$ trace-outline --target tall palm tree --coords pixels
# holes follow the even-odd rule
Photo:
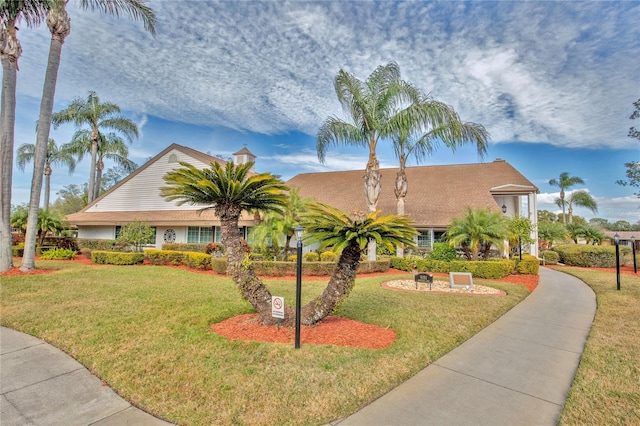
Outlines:
[[[568,208],[567,211],[569,219],[569,224],[573,223],[573,207],[578,206],[586,208],[594,213],[597,213],[597,203],[593,197],[585,190],[571,191],[568,196],[565,197],[564,204],[562,198],[556,198],[555,203],[560,207],[564,208],[565,204]]]
[[[286,186],[276,177],[268,173],[254,174],[249,173],[253,163],[247,163],[236,166],[232,163],[227,163],[225,167],[213,162],[210,168],[200,169],[187,163],[180,163],[181,167],[167,173],[163,178],[167,185],[161,188],[161,195],[171,201],[177,201],[178,205],[188,204],[202,207],[200,211],[212,209],[221,221],[222,242],[225,247],[228,258],[228,272],[238,286],[243,296],[254,308],[263,324],[271,324],[274,320],[271,315],[271,293],[255,273],[243,249],[241,236],[238,225],[239,217],[243,211],[281,212],[287,205]]]
[[[584,184],[584,181],[580,177],[570,176],[568,172],[562,172],[558,179],[551,179],[548,183],[552,186],[556,186],[560,188],[560,192],[559,196],[560,202],[559,206],[563,207],[562,208],[563,218],[563,225],[566,226],[566,216],[565,208],[566,204],[565,195],[565,190],[577,184]]]
[[[509,236],[508,224],[503,214],[485,209],[472,209],[467,207],[463,216],[458,218],[453,219],[451,224],[444,235],[450,246],[461,245],[468,260],[478,260],[482,243],[485,247],[483,255],[485,259],[488,257],[490,246],[494,245],[500,249],[504,248],[504,242]]]
[[[1,208],[0,221],[0,272],[7,271],[13,267],[11,252],[11,207],[14,139],[15,137],[15,117],[18,62],[22,52],[22,48],[17,36],[17,23],[22,20],[29,26],[35,26],[44,20],[51,5],[51,0],[11,0],[0,2],[0,60],[2,64],[2,89],[0,109],[0,204]]]
[[[66,10],[68,0],[53,0],[53,5],[47,17],[47,24],[52,35],[44,83],[39,116],[36,140],[36,149],[34,161],[34,171],[31,188],[29,221],[25,238],[25,249],[21,267],[21,271],[30,271],[35,269],[35,243],[37,220],[42,183],[42,178],[47,146],[52,118],[56,84],[63,43],[70,32],[70,19]],[[145,0],[78,0],[82,9],[98,10],[111,15],[127,14],[136,20],[142,21],[146,30],[154,34],[155,30],[155,15],[152,9],[145,5]]]
[[[317,137],[317,153],[320,161],[324,162],[326,152],[330,146],[350,145],[368,147],[369,154],[364,177],[365,197],[369,211],[375,211],[381,190],[379,164],[376,154],[377,144],[382,140],[388,140],[402,129],[414,128],[414,124],[422,122],[426,125],[433,122],[448,121],[447,117],[452,111],[448,108],[440,108],[441,104],[435,103],[427,108],[423,102],[421,92],[411,84],[401,79],[399,65],[392,62],[386,65],[378,66],[364,82],[341,69],[334,80],[334,86],[337,97],[350,121],[345,121],[336,117],[330,117],[326,119],[319,130]],[[368,247],[368,260],[375,260],[376,239],[372,239]]]
[[[71,174],[75,170],[76,162],[73,154],[69,149],[68,143],[58,147],[54,139],[49,139],[45,161],[44,174],[45,178],[44,201],[43,206],[44,210],[48,210],[50,197],[50,182],[53,169],[52,166],[57,165],[66,166]],[[28,162],[32,161],[35,155],[35,145],[26,143],[18,147],[16,161],[19,168],[23,170]]]
[[[471,143],[476,144],[478,156],[482,158],[486,154],[487,144],[489,137],[488,133],[482,125],[470,122],[461,122],[452,108],[425,96],[421,101],[425,109],[431,108],[438,110],[451,109],[446,113],[441,112],[432,114],[433,118],[444,117],[446,121],[428,123],[427,127],[421,122],[415,123],[415,128],[408,127],[404,128],[399,128],[392,141],[395,154],[399,161],[399,169],[396,176],[394,192],[397,200],[397,215],[405,214],[405,201],[408,190],[408,183],[406,175],[406,160],[412,156],[419,163],[431,154],[442,144],[453,151],[458,147]],[[403,257],[403,248],[397,247],[397,257]]]
[[[361,256],[368,243],[372,239],[391,250],[396,246],[402,245],[413,246],[417,231],[411,225],[412,221],[407,216],[391,215],[380,216],[378,211],[352,215],[324,204],[317,204],[310,207],[309,212],[303,215],[303,223],[306,231],[312,235],[311,240],[320,242],[320,247],[333,246],[334,250],[341,253],[334,271],[327,286],[320,295],[301,308],[301,323],[307,325],[314,325],[333,312],[349,295],[354,286],[357,271]]]
[[[138,138],[138,130],[136,124],[130,119],[121,115],[119,105],[107,102],[101,102],[95,92],[89,92],[87,99],[77,98],[66,108],[53,114],[52,119],[54,126],[58,126],[64,123],[72,122],[78,127],[88,125],[90,129],[82,129],[75,134],[73,138],[80,145],[89,145],[91,157],[89,183],[89,203],[97,196],[96,182],[100,144],[105,144],[105,137],[99,129],[110,129],[122,134],[131,142],[134,137]],[[123,141],[115,133],[109,139]]]
[[[96,149],[96,165],[95,170],[93,199],[98,197],[102,183],[102,173],[104,169],[104,160],[107,159],[113,161],[127,173],[131,173],[137,168],[137,164],[128,158],[129,151],[123,139],[113,132],[108,133],[106,135],[98,131],[98,141]],[[84,129],[76,132],[73,136],[71,141],[68,145],[70,150],[78,157],[78,162],[83,159],[84,155],[91,154],[94,147],[91,135],[91,131]]]

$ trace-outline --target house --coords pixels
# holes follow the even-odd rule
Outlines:
[[[533,225],[537,224],[537,198],[538,188],[507,162],[500,158],[492,162],[454,165],[408,167],[405,171],[408,183],[408,191],[405,203],[405,213],[412,218],[419,233],[417,247],[431,248],[442,236],[453,218],[462,216],[465,207],[484,208],[503,213],[509,217],[517,216],[529,218]],[[298,189],[301,196],[312,198],[346,211],[367,211],[364,190],[363,170],[298,174],[287,182],[288,186]],[[393,189],[398,168],[381,169],[381,192],[377,207],[384,214],[396,214],[397,204]],[[536,241],[530,248],[530,254],[537,256],[537,226],[530,237]]]
[[[132,221],[145,221],[156,229],[155,247],[160,248],[164,242],[204,243],[221,240],[220,222],[211,209],[198,214],[199,207],[187,205],[178,206],[160,196],[160,188],[164,185],[163,176],[184,161],[198,167],[208,167],[212,161],[224,165],[224,160],[178,144],[172,144],[115,186],[78,212],[67,216],[69,223],[78,227],[78,238],[97,239],[115,239],[122,225]],[[502,212],[508,216],[522,215],[537,224],[536,187],[506,161],[499,159],[490,163],[412,167],[405,169],[409,187],[404,211],[412,217],[419,232],[418,247],[430,247],[442,236],[452,218],[460,216],[466,207],[483,207]],[[302,197],[310,197],[347,211],[359,210],[367,211],[363,191],[363,170],[299,174],[288,181],[287,186],[298,188]],[[382,190],[378,205],[384,214],[396,213],[396,201],[393,190],[397,169],[382,169]],[[239,164],[255,161],[255,157],[247,148],[234,153],[234,163]],[[250,227],[254,225],[253,216],[244,213],[239,223],[244,237],[248,239]],[[531,254],[537,255],[537,244],[531,244]],[[538,240],[535,230],[531,237]]]

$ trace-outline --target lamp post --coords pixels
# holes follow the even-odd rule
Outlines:
[[[616,257],[616,274],[617,290],[620,290],[620,269],[619,248],[619,240],[620,238],[617,232],[614,236],[615,249]]]
[[[636,252],[636,241],[634,236],[633,235],[631,236],[632,246],[633,260],[634,270],[634,274],[637,274]]]
[[[294,230],[297,241],[297,255],[296,260],[297,264],[296,271],[296,306],[295,329],[295,349],[300,349],[301,307],[301,285],[302,263],[302,239],[304,228],[298,224]]]

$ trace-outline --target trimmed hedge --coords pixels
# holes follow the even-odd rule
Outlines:
[[[320,257],[318,253],[314,252],[308,252],[303,254],[303,261],[308,262],[318,262]]]
[[[552,250],[545,250],[541,252],[541,258],[544,259],[544,264],[549,265],[555,265],[558,263],[559,259],[559,254],[556,252]]]
[[[12,256],[15,257],[23,257],[24,251],[24,246],[23,244],[19,246],[12,246],[11,250],[12,252]]]
[[[105,251],[110,250],[117,250],[118,245],[116,240],[92,239],[84,239],[78,238],[77,243],[80,248],[87,248],[93,250],[101,250]]]
[[[255,273],[260,276],[267,276],[271,277],[284,276],[291,276],[296,274],[296,268],[297,264],[295,262],[279,261],[253,261],[252,265]],[[302,276],[328,276],[332,274],[336,266],[335,262],[302,262]],[[379,261],[365,261],[360,263],[358,269],[357,273],[364,273],[387,272],[390,267],[390,260],[381,260]],[[226,259],[220,258],[212,258],[211,262],[212,270],[223,275],[227,273],[227,263]]]
[[[52,259],[61,260],[67,260],[74,259],[76,255],[76,251],[71,249],[56,248],[52,248],[41,255],[41,259],[54,260]]]
[[[195,252],[206,253],[207,248],[208,244],[202,243],[163,243],[162,246],[162,250],[174,251],[187,252]]]
[[[129,265],[140,264],[144,262],[144,253],[136,252],[119,252],[109,251],[93,250],[91,253],[91,258],[92,262],[100,264]]]
[[[204,270],[211,268],[211,255],[200,252],[190,252],[167,250],[147,249],[144,254],[151,264],[156,265],[184,265],[192,268]]]
[[[516,269],[520,274],[535,275],[539,275],[539,269],[540,263],[538,259],[534,256],[526,254],[522,254],[522,260],[519,259],[519,256],[515,258],[516,264]]]
[[[336,262],[337,260],[337,254],[332,251],[325,251],[320,254],[320,261],[325,262]]]
[[[564,264],[572,266],[587,267],[597,267],[610,268],[616,266],[615,250],[615,246],[599,246],[580,244],[566,244],[553,247],[552,250],[559,254],[559,261]],[[631,248],[626,246],[620,246],[620,261],[621,265],[627,264],[630,260],[630,256],[632,252]]]
[[[515,267],[515,261],[511,260],[470,261],[458,260],[448,262],[423,258],[416,256],[408,256],[403,258],[395,257],[391,257],[391,267],[401,270],[409,272],[414,270],[445,273],[454,272],[470,272],[474,277],[496,279],[507,276],[512,273]]]

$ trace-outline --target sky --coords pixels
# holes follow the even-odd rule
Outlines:
[[[640,218],[640,200],[631,188],[614,183],[625,178],[624,162],[640,160],[640,141],[627,137],[630,126],[640,127],[640,120],[629,119],[640,93],[640,1],[476,1],[472,2],[372,1],[185,1],[150,0],[148,4],[157,14],[156,37],[144,31],[143,25],[124,16],[117,18],[79,9],[79,0],[70,0],[71,32],[63,46],[54,107],[55,112],[94,90],[103,102],[116,103],[138,126],[141,136],[129,145],[131,159],[141,165],[174,142],[226,159],[245,146],[257,156],[256,171],[274,173],[286,180],[301,172],[365,169],[368,150],[351,147],[330,147],[324,163],[319,162],[316,151],[316,132],[329,116],[348,119],[337,100],[332,81],[341,68],[364,81],[377,66],[396,61],[404,78],[433,98],[451,105],[463,120],[484,125],[491,137],[486,158],[478,158],[475,147],[463,147],[452,153],[442,147],[419,165],[462,164],[504,158],[539,188],[538,209],[560,212],[554,202],[560,190],[547,183],[564,171],[585,181],[571,190],[586,189],[599,204],[597,214],[577,207],[574,213],[586,218],[599,217],[636,223]],[[51,35],[44,24],[34,29],[22,24],[18,35],[24,49],[19,63],[15,139],[15,148],[24,143],[35,143],[35,133]],[[88,182],[89,159],[83,160],[71,176],[63,167],[53,168],[51,199],[66,185]],[[28,202],[33,169],[27,166],[24,172],[14,166],[12,205]],[[397,160],[384,140],[376,151],[382,167],[397,167]],[[70,124],[50,131],[58,145],[68,142],[76,129]]]

